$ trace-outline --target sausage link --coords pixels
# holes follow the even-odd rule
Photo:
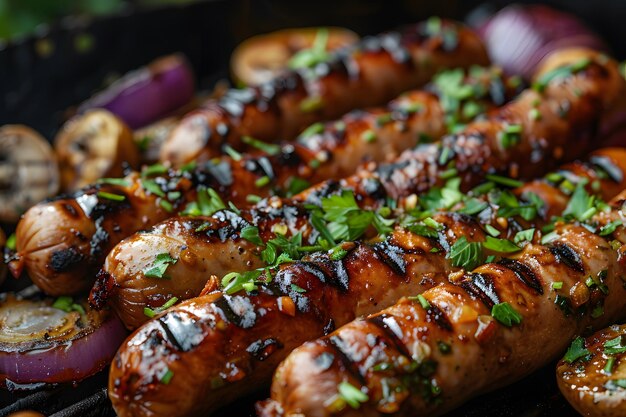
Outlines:
[[[484,65],[488,63],[486,51],[479,37],[471,30],[455,22],[441,21],[437,28],[426,22],[410,26],[399,32],[393,32],[366,39],[354,47],[335,53],[331,59],[314,67],[289,71],[268,83],[240,90],[231,90],[218,100],[210,100],[204,103],[203,108],[186,116],[168,138],[161,149],[161,160],[180,166],[194,160],[204,161],[216,156],[224,143],[239,149],[242,144],[241,138],[246,135],[265,141],[290,140],[306,127],[318,121],[334,119],[355,108],[378,105],[387,101],[403,91],[426,84],[435,74],[445,68],[468,67],[475,64]]]
[[[241,238],[241,230],[249,225],[257,227],[261,238],[264,242],[277,237],[275,231],[280,230],[288,239],[301,232],[304,245],[314,245],[317,235],[310,223],[309,215],[301,204],[284,204],[278,199],[265,206],[247,210],[241,210],[239,214],[229,211],[222,211],[209,218],[171,218],[147,231],[133,235],[120,243],[109,253],[90,298],[92,305],[101,309],[108,302],[129,329],[134,329],[147,320],[144,309],[158,307],[174,297],[180,300],[198,296],[203,289],[210,275],[221,277],[231,272],[245,272],[264,266],[259,256],[261,248],[254,243]],[[604,200],[610,199],[626,186],[626,150],[618,148],[596,151],[584,162],[571,163],[544,179],[528,183],[514,192],[519,196],[533,193],[546,202],[541,216],[546,220],[561,213],[567,204],[569,196],[563,190],[556,188],[553,181],[586,180],[589,191],[599,195]],[[164,253],[179,261],[167,268],[168,279],[164,280],[147,277],[143,272],[150,269],[158,255]],[[592,183],[597,191],[590,189]]]
[[[614,61],[597,52],[584,49],[567,49],[557,51],[547,58],[537,74],[534,88],[526,90],[516,99],[485,118],[470,124],[460,132],[444,137],[439,144],[427,144],[404,152],[396,161],[366,170],[340,181],[327,181],[305,191],[296,197],[313,202],[337,189],[353,188],[356,194],[367,196],[367,190],[375,187],[377,197],[404,199],[413,194],[422,192],[435,185],[440,185],[446,180],[439,174],[452,166],[457,170],[466,189],[483,181],[487,173],[499,173],[514,178],[528,179],[537,176],[542,170],[554,168],[559,161],[570,160],[584,154],[610,132],[624,124],[625,84]],[[362,202],[374,206],[377,200],[370,197]]]
[[[435,85],[429,91],[413,91],[402,95],[383,108],[350,113],[341,120],[318,126],[322,130],[302,138],[298,143],[285,144],[274,153],[259,153],[255,155],[227,157],[204,163],[191,172],[169,171],[147,180],[154,186],[150,187],[135,174],[128,177],[125,185],[103,189],[90,187],[73,195],[37,205],[25,214],[18,227],[17,255],[11,265],[16,277],[24,267],[35,283],[49,295],[71,294],[85,290],[93,284],[94,274],[101,266],[107,253],[122,239],[184,210],[197,196],[189,184],[212,187],[228,200],[239,206],[246,205],[247,197],[253,194],[265,197],[274,192],[288,192],[294,178],[310,183],[351,174],[364,159],[379,160],[393,156],[417,143],[417,137],[437,139],[446,131],[446,117],[462,122],[467,121],[458,109],[444,109],[438,96],[443,94]],[[473,68],[469,74],[458,73],[460,86],[475,92],[461,103],[470,103],[488,109],[501,100],[509,100],[515,93],[515,88],[495,69]],[[128,200],[123,204],[108,202],[93,214],[90,209],[84,209],[82,201],[99,190],[128,195]],[[367,142],[363,135],[367,133],[376,140]],[[382,117],[389,121],[381,126],[376,122]],[[155,183],[163,196],[154,194]],[[185,191],[177,197],[168,196]],[[184,190],[177,184],[182,182]],[[136,191],[142,188],[147,192]]]
[[[110,395],[118,415],[195,415],[225,404],[266,382],[275,366],[290,351],[305,341],[325,334],[359,316],[371,313],[392,304],[402,296],[421,292],[446,280],[447,274],[460,271],[445,254],[461,236],[471,242],[485,240],[485,232],[479,221],[486,222],[499,230],[501,236],[511,239],[519,228],[542,225],[541,217],[531,222],[520,218],[510,219],[505,228],[497,219],[496,210],[491,210],[491,216],[474,218],[458,212],[434,214],[433,219],[443,226],[435,238],[429,238],[398,228],[387,240],[356,244],[343,259],[333,259],[330,254],[316,253],[290,265],[282,265],[277,273],[260,277],[258,290],[248,295],[244,293],[227,294],[216,292],[183,302],[144,324],[124,343],[113,362],[110,375]],[[553,185],[554,202],[548,199],[549,211],[561,212],[565,205],[558,185]],[[171,385],[159,383],[160,375],[168,371],[181,377]],[[535,189],[536,182],[517,190],[522,195]],[[181,389],[185,392],[184,396],[173,395]]]
[[[626,390],[624,386],[626,355],[626,345],[625,341],[626,325],[613,325],[585,338],[577,338],[572,343],[572,348],[579,347],[581,351],[571,355],[567,355],[557,364],[556,371],[559,388],[570,404],[582,415],[592,417],[617,417],[626,415]]]
[[[598,328],[624,317],[625,278],[626,268],[619,250],[613,249],[607,240],[579,225],[564,225],[557,228],[559,238],[547,245],[531,244],[507,262],[486,264],[422,293],[421,300],[404,299],[388,309],[345,325],[329,335],[306,344],[292,352],[276,371],[271,392],[272,400],[258,406],[259,415],[265,417],[311,416],[320,417],[338,414],[345,416],[380,416],[392,413],[399,416],[440,415],[473,397],[513,382],[546,364],[562,353],[572,338],[587,327]],[[520,316],[508,325],[498,322],[494,307],[506,303]],[[558,300],[569,297],[568,303],[573,303],[580,288],[585,288],[588,297],[569,311],[563,311]],[[597,287],[591,289],[585,284],[589,277],[599,277],[606,294]],[[593,313],[599,305],[604,310],[600,316]],[[526,271],[524,277],[531,280],[520,279],[520,271]],[[360,393],[355,400],[352,389]]]

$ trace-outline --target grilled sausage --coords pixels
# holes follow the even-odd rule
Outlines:
[[[624,83],[614,63],[603,55],[586,49],[564,49],[556,52],[546,59],[538,72],[533,88],[523,92],[518,98],[483,120],[476,121],[458,133],[444,137],[438,145],[423,145],[403,153],[396,161],[366,170],[338,182],[327,181],[307,190],[297,197],[313,202],[336,189],[353,188],[358,195],[366,195],[368,189],[375,189],[377,195],[395,199],[404,198],[445,181],[437,172],[452,165],[460,174],[466,187],[481,182],[488,172],[500,172],[514,178],[528,178],[536,175],[537,167],[553,167],[559,160],[572,160],[624,122]],[[365,204],[373,204],[370,198]]]
[[[626,377],[626,325],[613,325],[584,339],[579,337],[573,341],[570,349],[563,359],[558,363],[556,371],[559,388],[570,404],[582,415],[590,417],[617,417],[626,415],[626,389],[625,385]]]
[[[257,407],[262,417],[378,416],[393,413],[398,416],[439,415],[457,406],[472,397],[513,382],[546,364],[563,351],[574,336],[587,327],[598,328],[624,317],[625,281],[626,266],[622,260],[622,249],[615,250],[606,239],[577,224],[557,225],[558,238],[547,245],[529,244],[521,254],[451,277],[452,281],[426,291],[413,301],[405,298],[393,306],[378,313],[343,326],[329,335],[306,344],[292,352],[275,373],[270,400]],[[623,226],[619,226],[619,246],[626,241]],[[590,287],[585,283],[590,279],[597,284]]]
[[[294,138],[302,129],[317,121],[333,119],[357,107],[367,107],[384,103],[403,91],[423,85],[442,69],[460,66],[467,67],[474,64],[485,65],[489,60],[478,36],[469,29],[451,21],[437,21],[435,25],[426,22],[410,26],[400,32],[393,32],[365,39],[354,47],[336,54],[327,62],[318,64],[313,67],[289,71],[270,82],[241,90],[230,90],[219,100],[210,100],[203,104],[203,108],[186,116],[165,142],[161,150],[161,160],[179,166],[194,160],[207,160],[216,155],[222,145],[227,143],[239,150],[242,137],[246,135],[265,141]]]
[[[474,217],[464,214],[466,206],[451,212],[434,215],[433,220],[442,226],[436,235],[428,237],[399,228],[386,240],[345,245],[346,256],[338,259],[331,254],[317,253],[289,265],[281,265],[276,273],[270,272],[259,277],[256,282],[258,289],[251,294],[214,292],[182,303],[143,325],[124,343],[113,362],[110,375],[110,396],[119,415],[195,415],[227,403],[265,382],[275,365],[291,350],[306,340],[323,335],[358,316],[370,313],[390,305],[404,295],[418,293],[446,280],[448,274],[459,270],[458,265],[446,255],[463,236],[468,242],[479,242],[485,240],[485,231],[479,223],[486,222],[503,237],[512,238],[519,230],[544,223],[541,218],[510,218],[505,224],[498,219],[498,209],[487,209]],[[563,199],[558,186],[552,186],[552,193],[561,196],[549,201],[548,206],[555,211]],[[170,385],[158,382],[164,373],[182,376]],[[518,271],[522,280],[526,279],[526,269],[519,267]],[[175,396],[170,390],[184,390],[185,396]],[[515,269],[516,263],[504,260],[500,262]],[[539,234],[532,233],[530,240],[539,241]],[[531,183],[525,190],[526,195],[534,189]],[[549,184],[537,182],[538,186],[548,188]]]
[[[287,204],[280,200],[275,200],[250,210],[241,210],[239,214],[229,211],[220,211],[211,218],[171,218],[147,231],[136,234],[124,240],[109,253],[90,298],[91,304],[102,308],[107,301],[129,329],[134,329],[147,320],[143,309],[159,307],[174,297],[181,301],[199,295],[210,275],[223,276],[231,272],[244,272],[264,266],[259,256],[261,248],[254,243],[241,238],[241,230],[248,226],[256,226],[264,243],[276,236],[277,229],[288,238],[301,233],[305,245],[314,245],[317,235],[310,223],[309,215],[301,204]],[[626,187],[626,149],[614,148],[596,152],[585,162],[579,162],[567,165],[547,178],[576,179],[587,179],[589,188],[593,183],[603,199],[610,199]],[[514,192],[519,196],[532,192],[545,202],[543,218],[547,220],[563,211],[568,201],[568,196],[547,179],[526,184]],[[145,275],[145,271],[150,270],[158,256],[165,253],[178,261],[167,268],[168,279],[164,280]]]
[[[35,284],[50,295],[72,294],[84,290],[93,284],[94,273],[102,264],[107,253],[123,238],[187,208],[187,204],[197,197],[190,184],[209,186],[237,205],[246,204],[247,197],[253,194],[267,197],[272,191],[294,192],[294,178],[307,183],[350,174],[366,156],[373,160],[382,160],[414,145],[418,138],[439,138],[445,131],[448,120],[466,122],[460,105],[469,103],[486,109],[515,95],[515,88],[494,69],[473,68],[465,77],[461,70],[450,73],[457,81],[452,87],[469,89],[470,93],[456,106],[443,106],[440,101],[450,101],[443,92],[444,87],[432,86],[434,92],[414,91],[403,95],[390,103],[386,108],[350,113],[338,122],[317,126],[322,129],[303,136],[300,142],[272,148],[275,152],[240,157],[236,154],[203,164],[191,172],[162,172],[154,178],[147,179],[132,174],[120,184],[110,185],[103,191],[127,196],[126,204],[105,201],[105,208],[93,215],[82,209],[81,201],[98,190],[91,186],[71,196],[38,205],[25,214],[18,227],[18,252],[11,265],[15,276],[25,267]],[[380,127],[376,121],[384,117],[388,122]],[[146,192],[135,192],[143,188]]]

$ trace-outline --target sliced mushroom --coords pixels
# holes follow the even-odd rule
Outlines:
[[[50,145],[42,136],[32,129],[22,125],[7,125],[0,128],[0,221],[10,223],[16,222],[24,211],[38,202],[55,194],[59,188],[59,172],[54,153]]]
[[[62,187],[64,191],[73,191],[95,182],[102,177],[118,177],[123,176],[126,164],[131,168],[138,168],[140,161],[140,153],[134,142],[132,132],[121,119],[106,110],[100,109],[94,109],[76,117],[67,122],[56,136],[54,145],[60,167]]]
[[[231,71],[235,80],[246,85],[255,85],[272,80],[280,72],[289,66],[291,60],[299,51],[315,49],[319,52],[330,51],[356,43],[360,37],[353,32],[345,28],[332,27],[328,28],[296,28],[277,31],[247,39],[236,48],[231,57]]]

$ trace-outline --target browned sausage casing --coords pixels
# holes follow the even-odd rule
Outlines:
[[[283,204],[281,200],[270,201],[266,205],[237,213],[222,211],[209,218],[171,218],[149,230],[129,237],[116,246],[108,256],[96,287],[92,293],[91,300],[94,305],[101,306],[107,301],[129,329],[133,329],[149,319],[144,313],[144,307],[159,307],[173,297],[183,300],[200,294],[209,276],[214,275],[221,277],[230,272],[242,272],[264,266],[259,255],[260,248],[239,236],[242,228],[251,225],[258,227],[261,238],[265,241],[275,237],[274,231],[280,225],[288,237],[302,232],[304,244],[314,244],[310,237],[316,237],[307,213],[300,204]],[[600,197],[606,200],[613,197],[626,186],[626,149],[615,148],[597,151],[585,162],[572,163],[563,167],[559,172],[566,177],[588,178],[588,186],[597,180]],[[549,219],[563,210],[569,198],[546,180],[530,182],[514,192],[519,196],[532,191],[546,202],[544,218]],[[178,261],[167,268],[167,280],[145,277],[144,271],[149,270],[160,253],[166,253]],[[597,167],[604,173],[603,166],[613,174],[607,178],[600,178]]]
[[[626,415],[626,388],[623,383],[626,379],[626,355],[624,339],[626,334],[626,325],[613,325],[584,339],[581,347],[587,351],[573,361],[563,359],[558,363],[556,371],[559,388],[570,404],[582,415],[590,417],[618,417]]]
[[[402,296],[417,293],[445,281],[447,274],[457,270],[446,257],[446,249],[462,236],[471,241],[484,241],[485,233],[475,218],[457,213],[440,213],[433,218],[444,226],[437,239],[429,239],[398,228],[387,241],[356,244],[342,260],[332,260],[328,254],[314,254],[301,261],[281,267],[268,284],[260,286],[258,293],[247,295],[214,293],[186,301],[143,325],[125,342],[113,362],[110,375],[110,396],[119,415],[195,415],[225,404],[266,382],[277,363],[291,350],[307,340],[327,333],[334,328],[359,316],[373,312],[390,305]],[[538,181],[519,189],[519,193],[551,189],[555,198],[547,201],[547,213],[562,212],[567,199],[557,187]],[[531,225],[522,219],[511,220],[506,230],[495,220],[495,210],[490,218],[482,220],[501,230],[501,236],[512,238],[518,227],[525,228]],[[165,385],[159,382],[162,374],[168,372],[182,377]],[[174,396],[176,390],[183,390],[187,395]],[[587,171],[582,165],[579,173]],[[534,225],[543,223],[540,218]]]
[[[375,161],[398,155],[401,151],[415,145],[420,137],[437,139],[446,131],[446,115],[457,116],[456,112],[444,111],[436,93],[424,91],[411,91],[394,100],[384,108],[349,113],[339,121],[320,125],[316,132],[301,138],[300,143],[283,144],[274,154],[259,153],[238,158],[225,157],[204,163],[188,173],[171,171],[146,179],[133,174],[126,178],[127,185],[90,187],[71,196],[40,204],[25,214],[17,229],[17,255],[11,265],[16,277],[24,267],[35,283],[49,295],[62,295],[80,292],[92,285],[96,269],[101,267],[106,255],[121,239],[185,209],[188,203],[196,198],[194,186],[203,185],[215,189],[227,200],[241,206],[251,194],[266,196],[276,190],[288,191],[294,178],[311,182],[340,177],[353,173],[365,157]],[[488,108],[501,100],[506,100],[514,96],[514,90],[496,69],[473,70],[465,76],[463,85],[478,91],[495,91],[498,97],[490,97],[490,93],[477,93],[472,96],[476,103]],[[101,198],[96,211],[83,207],[82,202],[101,191],[126,196],[123,203]],[[369,141],[364,139],[364,133],[369,133],[377,140]],[[383,117],[387,122],[381,126],[377,121]],[[160,190],[161,196],[154,194],[154,187]],[[153,188],[148,188],[147,182],[152,182]],[[169,197],[179,192],[178,197]]]
[[[440,415],[472,397],[515,381],[544,365],[563,352],[573,337],[587,327],[598,328],[624,317],[626,264],[622,260],[622,249],[614,250],[608,240],[581,226],[570,224],[557,227],[558,239],[546,245],[533,244],[526,246],[522,253],[500,262],[483,265],[472,271],[451,278],[451,282],[433,288],[422,293],[425,303],[403,299],[395,305],[369,317],[357,320],[320,339],[305,344],[291,353],[276,371],[272,388],[272,400],[259,406],[260,416],[267,417],[383,416],[392,413],[399,416]],[[492,306],[507,302],[521,317],[521,323],[507,327],[492,318]],[[339,391],[339,386],[347,383],[367,395],[350,408]],[[574,297],[566,299],[581,286],[587,289],[589,297],[582,303],[573,307]],[[598,288],[588,289],[585,282],[589,276],[599,277],[608,290],[606,294]],[[557,296],[564,297],[571,312],[563,311],[556,302]],[[617,237],[622,245],[626,240],[624,230],[621,226]],[[599,316],[591,313],[598,306],[603,306],[603,314]],[[552,288],[554,282],[562,283],[562,289]],[[623,215],[615,209],[613,216]]]
[[[328,63],[322,63],[311,68],[288,71],[271,82],[241,90],[231,90],[218,100],[210,100],[203,104],[203,108],[186,116],[165,142],[161,150],[161,160],[180,166],[192,160],[207,160],[216,155],[224,142],[239,149],[242,136],[247,135],[266,141],[290,140],[306,127],[317,121],[333,119],[355,108],[367,107],[386,102],[401,92],[425,84],[440,70],[457,66],[468,67],[473,64],[484,65],[488,63],[487,54],[479,38],[475,33],[459,24],[443,20],[436,31],[426,22],[410,26],[399,32],[393,32],[365,39],[354,47],[336,54]]]

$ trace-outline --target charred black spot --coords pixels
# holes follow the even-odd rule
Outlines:
[[[80,253],[77,249],[73,247],[68,248],[64,249],[53,252],[51,256],[49,265],[52,270],[57,273],[64,272],[70,269],[80,263],[85,257],[82,253]]]
[[[511,270],[516,276],[519,280],[529,287],[534,290],[539,294],[543,294],[543,288],[539,279],[532,269],[526,265],[517,260],[513,259],[503,258],[497,263]]]
[[[403,169],[409,165],[410,161],[406,160],[400,162],[392,163],[388,163],[379,165],[376,169],[376,173],[377,173],[381,180],[386,181],[390,179],[392,175],[398,171]]]
[[[256,322],[257,314],[249,298],[242,296],[237,296],[224,295],[215,301],[215,305],[223,312],[223,318],[239,327],[246,329],[254,326]]]
[[[384,313],[367,318],[367,322],[381,329],[385,335],[389,340],[389,345],[394,347],[402,354],[410,358],[411,356],[406,346],[402,340],[402,330],[394,317]]]
[[[332,280],[324,269],[312,262],[303,261],[298,264],[305,272],[312,275],[316,278],[323,283],[331,282]]]
[[[263,361],[273,354],[277,350],[282,348],[284,346],[279,341],[273,338],[268,338],[263,340],[260,339],[250,344],[246,349],[246,351],[259,361]]]
[[[384,263],[392,269],[397,275],[406,275],[406,263],[404,257],[405,252],[404,249],[387,241],[374,244],[373,248],[376,253]]]
[[[115,281],[108,272],[101,270],[97,273],[95,282],[89,296],[89,303],[95,310],[102,310],[115,289]]]
[[[334,180],[330,180],[322,183],[322,186],[316,189],[307,196],[307,202],[316,205],[321,206],[323,197],[324,199],[336,193],[341,190],[341,186],[339,182]]]
[[[204,167],[212,177],[216,180],[219,185],[224,186],[229,186],[233,184],[233,176],[231,166],[227,161],[221,161],[216,163],[211,161],[205,163]]]
[[[556,259],[556,261],[563,264],[577,272],[584,273],[584,267],[582,261],[579,254],[575,250],[565,243],[561,243],[557,244],[551,245],[549,247],[550,251]]]
[[[470,273],[466,278],[461,281],[460,286],[472,296],[473,298],[478,299],[486,306],[490,309],[496,304],[500,303],[499,297],[495,291],[493,279],[489,275],[476,273]]]
[[[64,203],[60,204],[60,206],[70,217],[75,218],[76,218],[78,214],[75,208],[71,204],[67,203]]]
[[[345,343],[339,335],[334,335],[326,339],[322,339],[325,345],[330,348],[333,349],[335,358],[342,364],[344,369],[348,372],[363,384],[365,384],[365,380],[363,376],[360,372],[357,363],[357,359],[353,356],[355,352],[352,352],[349,344]]]
[[[375,199],[381,200],[387,197],[387,192],[380,180],[376,178],[368,178],[363,181],[363,190],[371,197]]]
[[[451,331],[453,330],[452,326],[450,322],[446,316],[443,311],[436,306],[431,304],[427,311],[427,317],[429,321],[434,323],[440,328],[447,331]]]
[[[610,179],[615,182],[620,182],[623,180],[624,174],[621,169],[612,162],[610,158],[603,156],[592,156],[589,161],[596,167],[600,169],[605,172]]]
[[[302,162],[302,158],[296,150],[296,148],[292,145],[286,145],[281,148],[281,153],[276,157],[277,161],[277,166],[281,166],[294,167],[298,166]]]
[[[90,241],[90,256],[93,258],[98,258],[103,255],[107,246],[109,239],[109,233],[103,228],[102,224],[104,220],[104,217],[100,217],[95,221],[95,225],[96,229]]]
[[[344,262],[345,257],[344,259],[333,262],[333,266],[334,272],[331,276],[333,284],[346,292],[349,288],[349,284],[350,278],[347,272]]]
[[[204,337],[202,328],[187,313],[175,311],[171,311],[158,319],[158,322],[165,333],[166,339],[179,350],[185,352],[192,350],[200,344]]]

